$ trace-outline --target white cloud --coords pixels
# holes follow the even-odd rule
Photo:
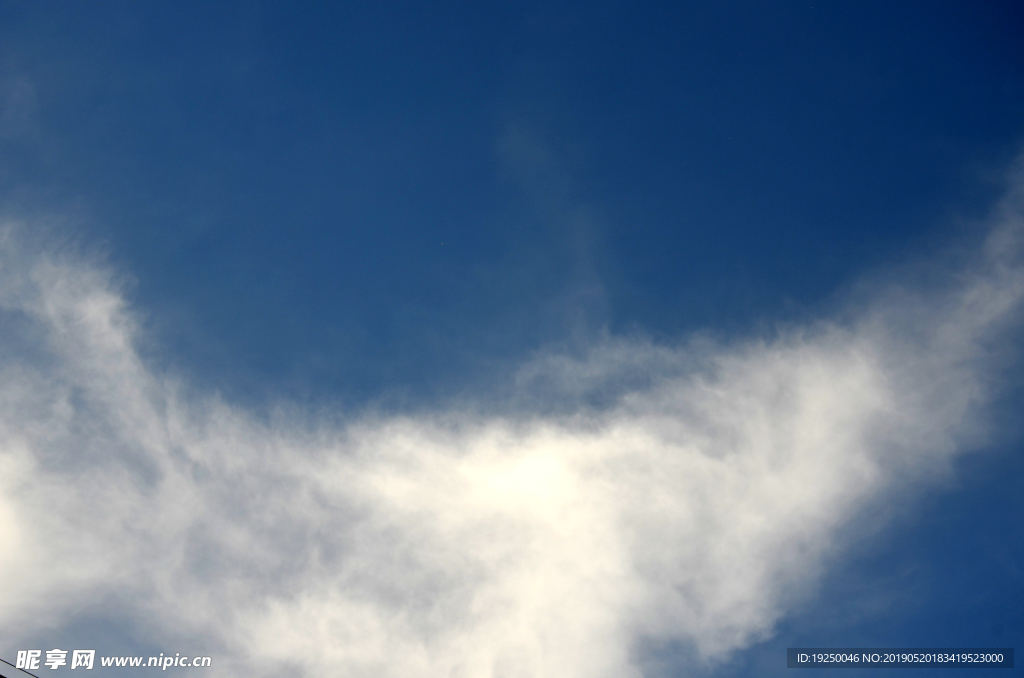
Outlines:
[[[207,633],[221,649],[209,676],[252,676],[278,661],[311,675],[617,678],[641,675],[635,652],[641,640],[680,640],[711,659],[765,637],[840,546],[834,536],[864,506],[940,473],[982,430],[998,343],[1018,317],[1022,293],[1020,194],[1005,203],[982,253],[948,276],[941,292],[879,291],[847,320],[792,328],[771,341],[661,347],[639,341],[604,339],[585,359],[548,356],[523,369],[519,389],[540,389],[579,404],[547,413],[512,407],[502,416],[458,408],[414,416],[358,416],[348,423],[309,425],[279,415],[269,424],[214,398],[185,397],[173,381],[150,370],[134,349],[137,326],[107,271],[69,256],[24,249],[11,228],[2,239],[0,274],[0,581],[10,582],[0,603],[0,634],[11,653],[25,639],[92,610],[144,623],[151,644]],[[586,406],[595,391],[611,394],[601,406]]]

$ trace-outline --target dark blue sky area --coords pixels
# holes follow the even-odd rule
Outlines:
[[[861,271],[919,249],[958,216],[981,214],[999,192],[1003,169],[1019,148],[1024,117],[1024,26],[1017,3],[578,3],[421,3],[32,3],[0,4],[3,73],[20,125],[4,139],[2,181],[24,206],[72,209],[138,280],[132,294],[149,312],[163,355],[178,355],[179,368],[238,398],[263,390],[295,397],[364,398],[400,388],[419,397],[468,382],[543,345],[605,328],[673,337],[696,327],[738,332],[766,318],[799,317]]]

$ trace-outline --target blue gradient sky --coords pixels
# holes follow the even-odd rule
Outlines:
[[[1024,139],[1024,11],[1016,2],[434,3],[98,2],[0,2],[0,197],[5,218],[21,221],[26,251],[70,250],[109,269],[140,330],[132,339],[147,369],[267,422],[285,410],[355,420],[368,408],[386,417],[473,406],[485,412],[557,413],[580,406],[603,408],[632,387],[629,374],[567,402],[559,388],[521,386],[524,367],[551,353],[582,360],[610,340],[679,347],[696,334],[716,343],[774,341],[780,332],[851,313],[908,277],[929,296],[981,245],[1000,199],[1016,185],[1012,173]],[[712,665],[693,665],[687,638],[636,645],[645,675],[765,676],[783,674],[786,646],[1024,646],[1024,471],[1018,420],[1023,398],[1018,311],[987,364],[997,386],[983,408],[984,431],[950,462],[952,472],[863,506],[835,527],[837,547],[764,637],[749,639]],[[131,636],[113,607],[51,631],[88,636],[119,647],[160,647],[160,638]],[[657,379],[657,369],[645,367],[637,383]]]

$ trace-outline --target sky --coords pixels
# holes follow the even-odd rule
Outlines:
[[[725,678],[839,670],[786,669],[786,647],[1012,647],[1024,645],[1024,458],[1019,414],[1024,403],[1024,12],[1016,2],[542,3],[0,2],[0,589],[0,659],[13,663],[19,650],[96,649],[95,676],[130,676],[131,669],[99,666],[99,656],[209,655],[210,668],[167,668],[176,675],[509,678]]]

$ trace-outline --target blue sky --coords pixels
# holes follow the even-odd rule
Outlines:
[[[1021,150],[1024,139],[1024,14],[1015,3],[517,3],[513,4],[0,2],[0,196],[2,203],[0,450],[10,478],[0,489],[0,527],[19,555],[0,561],[0,576],[27,592],[0,609],[1,659],[24,647],[95,645],[99,654],[210,653],[216,676],[268,675],[283,666],[299,675],[531,675],[755,676],[784,673],[785,646],[1016,646],[1024,635],[1020,333]]]

